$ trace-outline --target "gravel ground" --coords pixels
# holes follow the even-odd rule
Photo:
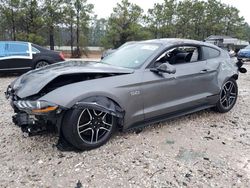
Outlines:
[[[200,112],[146,128],[139,134],[132,132],[118,133],[104,146],[95,150],[80,153],[72,152],[61,152],[54,146],[57,140],[56,135],[46,135],[27,138],[23,137],[20,129],[11,122],[12,111],[3,94],[7,86],[16,77],[0,77],[0,84],[1,126],[0,137],[0,187],[76,187],[79,180],[83,187],[201,187],[249,187],[250,183],[250,73],[240,75],[239,84],[239,96],[237,104],[232,111],[226,114],[218,114],[209,110]],[[246,67],[250,70],[250,63]]]

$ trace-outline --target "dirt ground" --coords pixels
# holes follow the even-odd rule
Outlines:
[[[219,114],[209,110],[200,112],[146,128],[139,135],[134,132],[118,133],[103,147],[91,151],[79,153],[73,152],[61,152],[54,146],[58,138],[54,135],[46,135],[27,138],[23,137],[20,129],[11,122],[12,110],[4,96],[4,92],[7,86],[16,77],[5,76],[0,78],[0,103],[1,107],[0,114],[0,187],[68,187],[72,188],[76,187],[79,180],[83,187],[250,187],[250,73],[240,75],[239,84],[239,96],[237,104],[231,112],[224,114]],[[250,71],[250,63],[246,67]]]

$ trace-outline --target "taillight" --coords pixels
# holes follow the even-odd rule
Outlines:
[[[61,51],[59,55],[62,60],[65,60],[64,56],[62,52]]]

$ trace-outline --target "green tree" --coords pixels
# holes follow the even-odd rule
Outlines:
[[[107,20],[103,18],[99,19],[98,20],[97,15],[95,15],[92,19],[90,27],[89,38],[89,44],[95,46],[100,46],[101,44],[101,39],[105,36],[106,32],[106,30]]]
[[[232,7],[226,6],[224,10],[225,11],[224,26],[224,31],[225,35],[232,35],[240,38],[244,38],[244,30],[245,22],[244,18],[239,16],[239,10],[234,7]]]
[[[85,40],[87,35],[86,34],[84,35],[80,35],[80,29],[81,31],[86,33],[88,29],[88,23],[90,19],[90,14],[91,14],[94,7],[94,5],[93,4],[89,4],[88,5],[87,0],[75,0],[74,5],[75,10],[76,14],[76,48],[76,56],[79,57],[81,56],[80,43],[80,37],[82,36],[82,43],[87,40]]]
[[[193,1],[185,0],[184,1],[180,1],[177,6],[176,21],[176,27],[177,31],[176,36],[182,38],[192,38],[191,34],[193,29],[191,26],[192,24],[193,26],[192,18],[193,20],[192,13]]]
[[[87,0],[74,0],[72,1],[66,0],[67,5],[65,8],[65,12],[67,12],[67,13],[65,17],[67,17],[66,21],[67,21],[70,28],[71,38],[71,50],[72,56],[79,57],[81,56],[81,47],[82,47],[87,44],[87,40],[89,25],[90,20],[94,5],[87,2]],[[76,50],[74,55],[73,51],[74,35],[76,39]],[[75,30],[75,36],[73,33]]]
[[[172,37],[189,38],[193,39],[202,40],[210,35],[225,35],[234,36],[240,38],[247,38],[247,26],[244,20],[244,18],[239,16],[239,11],[237,8],[224,4],[217,0],[210,0],[206,1],[196,0],[186,0],[180,1],[170,0],[166,0],[161,4],[155,4],[153,9],[149,9],[145,21],[148,30],[152,33],[154,38]]]
[[[177,1],[175,0],[166,0],[161,4],[157,3],[156,5],[155,3],[153,8],[148,10],[148,13],[146,17],[145,15],[145,21],[149,29],[152,33],[154,37],[155,38],[172,37],[175,35],[175,31],[174,18],[177,6]]]
[[[25,40],[40,44],[50,44],[52,50],[56,42],[62,45],[71,45],[72,55],[76,45],[75,55],[80,56],[81,47],[85,46],[89,43],[95,45],[103,44],[107,47],[117,47],[128,41],[137,40],[142,40],[152,38],[178,37],[202,40],[210,35],[227,35],[236,37],[250,41],[250,29],[243,17],[239,16],[239,9],[222,3],[218,0],[209,0],[205,1],[199,0],[165,0],[161,3],[155,4],[153,8],[148,10],[147,14],[143,16],[143,11],[138,5],[131,3],[127,0],[122,0],[114,9],[108,20],[98,19],[92,16],[93,5],[88,3],[87,0],[0,0],[0,40]]]
[[[242,39],[246,40],[250,42],[250,25],[247,23],[245,23],[243,27],[243,35]]]
[[[116,48],[128,41],[135,40],[140,40],[145,38],[146,34],[147,33],[143,32],[141,24],[143,16],[143,11],[138,5],[128,2],[128,0],[122,0],[122,2],[117,4],[112,13],[108,21],[107,28],[107,32],[106,36],[102,40],[104,45],[107,47],[114,47]]]
[[[75,17],[75,13],[73,5],[71,2],[71,1],[66,0],[66,6],[65,6],[63,11],[64,13],[63,12],[64,17],[63,24],[65,24],[66,27],[69,28],[70,36],[71,55],[72,57],[73,55],[73,51],[75,36],[74,38],[74,33]]]
[[[206,17],[205,28],[205,32],[207,36],[212,35],[220,35],[224,34],[223,30],[224,28],[224,24],[223,19],[225,16],[224,5],[216,0],[208,0],[206,6]]]
[[[161,33],[164,23],[165,25],[164,14],[164,6],[161,4],[154,4],[154,8],[148,10],[148,15],[144,17],[146,24],[148,24],[149,31],[153,34],[154,38],[161,38],[163,35],[163,33]]]
[[[190,32],[189,34],[190,38],[198,40],[204,40],[207,36],[204,35],[205,31],[204,27],[205,23],[206,13],[205,14],[206,8],[206,2],[197,0],[194,0],[192,3],[192,5],[190,13],[192,15],[189,15],[191,20],[190,23]]]
[[[1,27],[4,31],[6,28],[7,33],[10,33],[11,37],[9,37],[13,40],[16,40],[17,26],[20,16],[20,8],[21,4],[20,0],[0,0],[0,9],[1,23],[2,23]]]
[[[42,7],[43,12],[43,16],[45,27],[48,30],[50,49],[54,51],[55,41],[54,37],[56,28],[61,22],[63,15],[63,8],[62,6],[63,0],[44,0],[43,5],[43,9]]]
[[[42,12],[39,6],[38,5],[38,1],[36,0],[22,0],[21,5],[21,10],[20,27],[20,31],[17,36],[17,39],[20,40],[24,40],[39,44],[44,44],[45,41],[43,35],[42,37],[42,32],[44,28],[44,23],[42,17],[41,18]]]

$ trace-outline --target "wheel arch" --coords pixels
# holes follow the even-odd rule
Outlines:
[[[113,99],[105,96],[97,95],[99,96],[93,96],[85,98],[76,103],[72,108],[75,109],[80,109],[89,108],[101,111],[103,111],[110,114],[114,116],[119,120],[118,123],[119,127],[122,127],[125,114],[125,110],[122,108],[120,104]]]
[[[34,60],[33,67],[35,69],[37,64],[42,61],[44,61],[48,63],[50,66],[51,63],[48,59],[44,58],[40,59],[38,59]]]
[[[219,86],[221,90],[223,86],[228,80],[233,79],[236,81],[238,80],[239,75],[237,74],[233,74],[229,75],[223,79],[219,79]]]
[[[218,100],[216,105],[214,109],[216,112],[225,113],[231,110],[235,104],[237,100],[238,94],[238,86],[236,80],[238,75],[234,75],[230,77],[228,77],[223,84],[220,94],[220,99]],[[231,96],[232,90],[232,89],[230,90],[226,88],[224,88],[228,82],[233,82],[235,89],[235,91],[233,96]],[[227,94],[229,91],[230,93],[230,97],[228,100]],[[229,99],[232,97],[234,97],[233,100],[233,102],[228,103],[227,101],[231,101],[233,99]],[[226,102],[228,106],[225,107],[224,104]],[[223,98],[226,99],[221,102],[221,101]],[[224,94],[222,97],[223,92]]]
[[[89,97],[81,100],[74,105],[69,109],[65,111],[62,117],[62,122],[61,120],[59,131],[58,129],[59,134],[59,138],[57,146],[58,147],[62,150],[67,151],[71,151],[76,149],[82,151],[93,149],[101,146],[106,143],[118,127],[120,129],[122,128],[117,125],[119,125],[117,120],[121,119],[123,114],[118,103],[117,103],[111,99],[103,96],[92,96],[94,97]],[[73,121],[73,125],[77,122],[79,123],[77,119],[76,118],[77,115],[79,119],[79,115],[85,108],[89,108],[95,110],[100,110],[109,113],[115,116],[113,116],[115,123],[109,131],[112,134],[104,135],[104,138],[106,135],[106,138],[100,142],[93,142],[93,143],[92,147],[89,143],[84,142],[82,138],[79,134],[80,134],[78,128],[77,129],[73,128],[72,123]],[[92,131],[92,135],[96,135],[93,133]],[[91,145],[92,143],[92,137],[91,139]]]
[[[38,55],[34,57],[33,55],[33,62],[32,60],[33,64],[34,68],[35,67],[37,63],[41,61],[45,61],[50,64],[56,63],[55,62],[51,56],[42,54],[38,54]]]

